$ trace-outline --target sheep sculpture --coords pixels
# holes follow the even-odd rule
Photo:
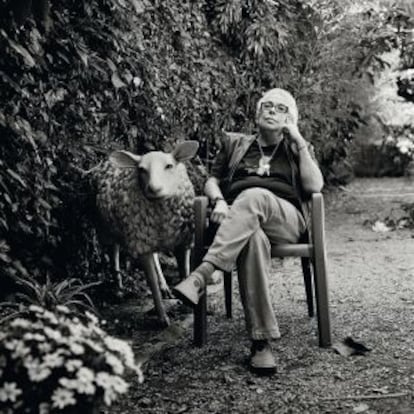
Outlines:
[[[121,283],[119,259],[120,246],[125,247],[130,256],[141,261],[153,297],[155,308],[160,319],[165,325],[169,325],[169,319],[162,303],[162,294],[171,295],[159,264],[158,251],[172,251],[176,258],[181,279],[189,275],[189,267],[190,249],[194,227],[193,204],[195,195],[193,185],[189,178],[184,162],[195,156],[199,145],[197,141],[185,141],[176,145],[172,152],[153,151],[142,155],[137,155],[127,151],[115,151],[110,154],[109,159],[91,170],[96,190],[96,205],[100,218],[100,232],[106,240],[110,239],[114,247],[114,266],[119,283]]]

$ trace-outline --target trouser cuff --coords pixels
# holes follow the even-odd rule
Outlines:
[[[207,254],[206,255],[203,259],[203,260],[212,264],[219,270],[223,271],[224,272],[230,272],[234,269],[234,265],[233,263],[229,264],[225,262],[214,256],[209,256],[211,255]]]
[[[280,339],[281,337],[281,335],[279,329],[274,329],[276,330],[269,331],[263,332],[265,331],[253,331],[251,334],[251,339],[253,340]]]

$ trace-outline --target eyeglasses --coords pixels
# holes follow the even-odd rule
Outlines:
[[[277,113],[288,113],[289,111],[289,107],[283,104],[279,103],[280,104],[275,104],[275,103],[271,101],[269,101],[261,103],[260,108],[263,111],[268,111],[273,110]]]

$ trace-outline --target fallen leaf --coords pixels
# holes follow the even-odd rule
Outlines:
[[[354,355],[364,355],[371,350],[361,343],[354,341],[351,337],[347,337],[341,342],[337,342],[332,345],[332,349],[342,356],[348,357]]]
[[[354,407],[353,408],[353,412],[357,413],[361,413],[366,411],[369,410],[369,406],[365,403],[362,403]]]
[[[347,337],[344,341],[345,344],[353,349],[354,349],[354,355],[365,355],[366,353],[371,351],[371,349],[367,348],[364,344],[354,341],[351,337]]]
[[[126,87],[127,85],[120,79],[119,75],[115,72],[113,72],[111,79],[113,86],[117,89],[121,88],[122,87]]]
[[[383,386],[385,387],[377,388],[372,389],[373,392],[381,394],[387,394],[389,391],[388,386]]]
[[[385,224],[385,223],[378,220],[377,220],[372,227],[372,230],[375,232],[388,232],[392,229]]]

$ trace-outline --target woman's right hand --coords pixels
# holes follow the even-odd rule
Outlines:
[[[229,207],[226,201],[224,200],[218,200],[215,205],[210,217],[210,220],[215,223],[221,223],[223,220],[227,215],[229,211]]]

